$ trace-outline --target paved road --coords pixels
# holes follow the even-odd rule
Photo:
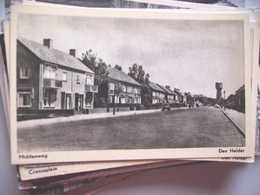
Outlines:
[[[64,123],[38,126],[39,127],[18,129],[18,146],[20,152],[25,151],[61,151],[99,149],[134,149],[157,148],[180,148],[203,147],[224,147],[243,146],[245,142],[244,138],[235,127],[220,110],[210,107],[193,108],[194,109],[154,113],[134,116],[126,116],[114,118],[77,121]]]

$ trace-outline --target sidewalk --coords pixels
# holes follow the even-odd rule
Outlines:
[[[225,111],[223,108],[222,110],[225,115],[236,125],[234,126],[237,126],[241,132],[241,133],[245,135],[245,114],[237,111],[236,110],[228,109],[226,107]]]
[[[117,117],[134,115],[147,114],[161,111],[161,109],[154,109],[150,110],[140,110],[130,111],[116,112],[114,116],[112,112],[106,113],[99,113],[85,114],[81,114],[65,117],[60,117],[43,119],[39,119],[22,121],[17,122],[17,128],[28,128],[37,126],[42,125],[47,125],[57,123],[70,122],[75,121],[86,120],[95,119],[110,118]],[[177,108],[171,108],[171,110],[180,110],[189,109],[186,107],[181,107]]]

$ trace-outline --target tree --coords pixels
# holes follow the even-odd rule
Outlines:
[[[145,83],[149,83],[150,79],[150,76],[148,72],[145,76]]]
[[[90,50],[86,50],[86,52],[82,54],[82,58],[81,61],[89,68],[93,71],[95,72],[97,58],[95,54],[94,55],[92,49],[88,49]]]
[[[100,58],[98,58],[96,54],[95,55],[91,49],[90,49],[83,53],[82,56],[82,60],[81,58],[82,63],[83,63],[95,73],[95,75],[94,84],[98,86],[100,88],[99,89],[97,94],[95,94],[94,105],[98,107],[98,106],[102,106],[107,104],[107,95],[106,91],[108,90],[108,70],[107,72],[108,65]]]
[[[98,58],[96,54],[93,53],[92,49],[90,49],[86,51],[86,52],[82,54],[82,60],[81,58],[82,63],[83,63],[95,73],[95,83],[96,85],[100,85],[101,84],[107,80],[107,74],[108,76],[107,67],[108,67],[106,63],[100,58]]]
[[[136,80],[137,80],[138,70],[138,66],[136,63],[131,66],[133,67],[129,67],[129,71],[128,75],[135,79]]]
[[[142,65],[139,65],[138,69],[137,78],[138,81],[143,83],[144,81],[145,71],[143,69]]]
[[[168,85],[165,86],[165,87],[170,90],[171,90],[171,87]]]
[[[138,82],[143,83],[145,82],[145,72],[142,66],[143,65],[139,65],[135,63],[130,67],[129,66],[129,71],[128,75],[130,76]]]
[[[120,71],[122,71],[122,67],[121,66],[116,64],[114,67],[116,69]]]

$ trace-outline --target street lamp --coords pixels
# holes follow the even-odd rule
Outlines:
[[[224,98],[223,107],[225,111],[226,98],[226,91],[224,89],[223,94],[223,100]]]

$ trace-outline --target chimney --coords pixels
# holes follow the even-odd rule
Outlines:
[[[70,49],[69,52],[69,54],[73,56],[74,57],[76,57],[76,49]]]
[[[50,38],[46,39],[43,39],[43,45],[50,49],[54,48],[53,47],[53,43],[52,39],[48,39]]]

